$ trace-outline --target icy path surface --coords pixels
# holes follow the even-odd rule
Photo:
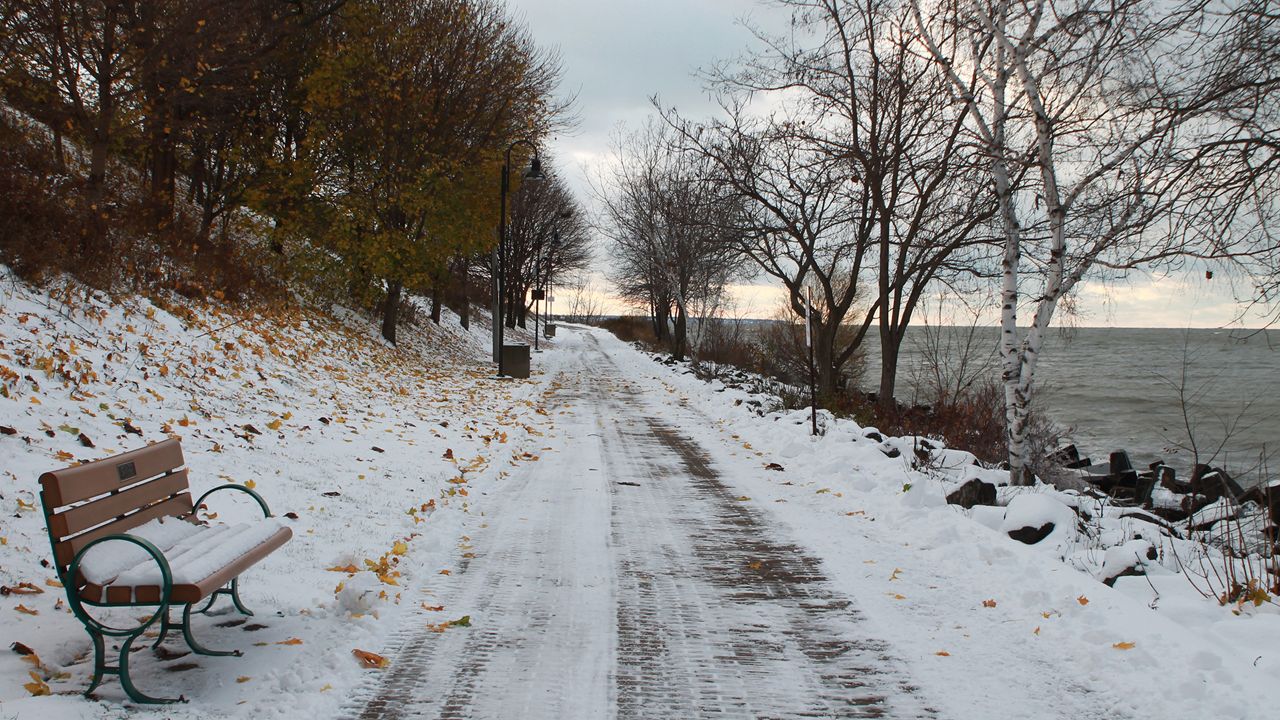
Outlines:
[[[587,335],[582,353],[565,365],[558,393],[547,399],[571,408],[560,420],[563,448],[505,479],[483,526],[473,537],[477,557],[454,570],[455,588],[440,600],[451,608],[467,608],[478,621],[469,631],[437,633],[412,620],[402,633],[391,667],[350,709],[359,718],[751,718],[936,717],[889,644],[871,635],[856,604],[833,589],[815,558],[780,535],[723,483],[716,469],[715,451],[682,436],[668,400],[641,395]],[[690,408],[685,422],[706,422]]]

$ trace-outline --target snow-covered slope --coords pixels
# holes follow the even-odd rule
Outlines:
[[[468,550],[460,529],[478,494],[486,492],[513,465],[535,460],[543,433],[552,422],[538,403],[545,375],[526,382],[494,381],[485,346],[486,325],[467,333],[448,314],[441,326],[409,328],[397,349],[385,344],[367,320],[300,310],[276,315],[250,315],[180,301],[115,300],[76,288],[46,294],[16,281],[4,271],[0,295],[0,585],[20,591],[0,598],[0,716],[98,717],[124,698],[113,678],[99,692],[106,706],[80,700],[92,667],[89,638],[68,610],[47,562],[51,553],[40,509],[38,475],[44,471],[128,450],[171,436],[181,437],[194,493],[228,482],[251,484],[293,530],[295,539],[244,575],[241,594],[256,616],[236,628],[214,626],[238,616],[225,615],[198,622],[197,635],[209,647],[246,649],[245,658],[184,658],[162,663],[146,653],[134,662],[134,682],[148,695],[200,697],[197,715],[238,714],[239,703],[251,703],[258,715],[281,717],[331,713],[364,673],[352,650],[379,650],[404,613],[430,601],[433,588],[451,580],[445,572]],[[221,493],[209,499],[209,515],[224,519],[253,516],[254,508]],[[30,698],[30,674],[34,670],[56,696]],[[34,650],[42,665],[9,650],[15,641]],[[445,610],[427,615],[439,622],[456,619]]]

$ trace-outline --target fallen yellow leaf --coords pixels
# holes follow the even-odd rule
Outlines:
[[[403,541],[397,541],[393,546],[392,553],[396,555],[403,555],[407,553],[408,545]]]
[[[300,638],[292,637],[291,638],[275,643],[278,645],[300,645],[304,643]]]
[[[251,490],[256,488],[256,482],[251,479],[245,481],[244,486]]]
[[[5,587],[6,592],[3,594],[20,594],[18,595],[42,594],[44,590],[29,582],[20,582],[17,586],[11,587]]]
[[[1113,648],[1123,650],[1128,650],[1134,648],[1136,644],[1133,642],[1124,641],[1126,642],[1118,642],[1113,644]]]
[[[1088,605],[1090,601],[1086,596],[1082,595],[1077,598],[1077,602],[1083,606]]]
[[[15,607],[15,610],[21,613],[34,616],[39,614],[38,611],[27,607],[24,605],[20,604]]]
[[[451,575],[451,571],[447,569],[443,569],[438,573],[441,575]]]
[[[49,687],[43,680],[38,673],[30,670],[29,675],[32,679],[32,682],[24,684],[23,687],[34,696],[46,696],[51,695],[51,691]]]
[[[997,602],[993,599],[989,599],[982,601],[982,606],[986,608],[994,608],[997,606]]]
[[[935,653],[935,655],[943,657],[949,657],[950,653],[944,650],[940,650]]]
[[[237,684],[238,683],[243,683],[247,682],[251,679],[250,676],[241,676],[236,679]]]
[[[385,668],[390,665],[390,661],[386,658],[378,654],[358,649],[353,649],[352,654],[359,660],[363,667],[368,669],[381,668]]]

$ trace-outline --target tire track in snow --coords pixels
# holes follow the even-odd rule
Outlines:
[[[884,642],[866,637],[859,611],[830,587],[817,560],[794,545],[776,541],[758,514],[728,491],[703,450],[658,419],[637,415],[641,397],[626,398],[615,405],[616,437],[605,443],[622,450],[609,455],[615,474],[639,485],[614,486],[613,541],[619,556],[617,707],[619,718],[743,717],[764,718],[914,718],[935,717]]]
[[[671,427],[643,412],[645,400],[588,337],[583,362],[557,398],[572,405],[574,420],[557,463],[537,463],[500,484],[487,516],[492,527],[474,538],[481,555],[455,572],[456,587],[443,600],[453,613],[472,612],[474,628],[437,634],[424,630],[425,617],[413,617],[394,641],[391,667],[358,700],[351,715],[361,718],[697,718],[930,718],[935,716],[885,643],[867,637],[859,611],[830,587],[817,560],[797,547],[775,538],[758,512],[733,497],[703,450]]]

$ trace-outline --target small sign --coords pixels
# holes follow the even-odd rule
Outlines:
[[[134,462],[128,462],[117,465],[117,470],[120,482],[128,481],[137,475],[136,467]]]
[[[545,290],[541,289],[533,289],[532,292],[532,300],[542,300],[546,299],[546,295]]]

